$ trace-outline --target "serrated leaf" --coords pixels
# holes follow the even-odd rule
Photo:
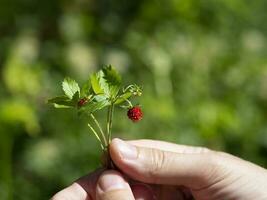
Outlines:
[[[104,101],[100,102],[95,102],[87,106],[85,110],[86,110],[86,112],[90,113],[94,113],[94,112],[103,108],[109,105],[109,103]]]
[[[81,91],[81,97],[87,97],[93,92],[91,86],[90,80],[87,80],[83,85]]]
[[[116,72],[115,68],[110,65],[103,67],[102,72],[103,70],[104,76],[104,77],[106,81],[109,85],[120,85],[121,83],[121,77],[117,71]]]
[[[110,99],[114,99],[117,95],[120,89],[121,82],[121,78],[117,71],[111,66],[104,66],[103,69],[96,73],[91,76],[91,83],[93,90],[95,94],[103,94],[107,95]]]
[[[78,90],[73,96],[72,100],[71,101],[74,107],[75,106],[76,106],[79,100],[80,96]]]
[[[120,104],[124,102],[132,96],[132,93],[131,92],[127,92],[119,96],[119,98],[115,101],[115,105],[116,105]]]
[[[121,77],[117,71],[110,65],[109,66],[105,66],[102,70],[104,75],[104,77],[103,77],[107,84],[109,89],[109,96],[112,98],[114,98],[118,93],[120,89],[121,83]]]
[[[104,94],[99,94],[101,95],[96,95],[93,97],[93,101],[98,102],[107,102],[108,103],[109,102],[108,97],[108,96]]]
[[[103,78],[104,75],[102,71],[98,71],[100,72],[94,73],[91,77],[91,83],[93,90],[95,94],[103,94],[105,91],[107,87],[107,86],[104,79]]]
[[[107,96],[105,95],[95,95],[90,102],[89,101],[86,105],[79,109],[79,115],[85,113],[94,113],[94,112],[103,108],[111,104],[110,103],[108,100]]]
[[[74,107],[74,105],[72,101],[73,100],[68,99],[70,98],[68,97],[64,95],[65,96],[59,96],[48,100],[48,103],[52,104],[57,108],[69,108]]]
[[[74,80],[68,77],[66,78],[65,78],[62,84],[62,88],[66,96],[68,96],[71,100],[72,98],[77,91],[80,95],[80,89],[78,83]]]

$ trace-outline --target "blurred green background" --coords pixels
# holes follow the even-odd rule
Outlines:
[[[77,178],[98,167],[100,150],[96,140],[90,135],[85,119],[80,119],[70,110],[56,110],[45,103],[48,98],[62,92],[60,84],[64,76],[71,76],[81,83],[86,80],[89,74],[104,64],[113,64],[123,75],[125,84],[134,82],[143,86],[144,94],[140,101],[144,111],[144,118],[139,124],[133,124],[127,119],[125,111],[116,109],[113,132],[118,137],[128,139],[153,138],[191,145],[201,145],[228,152],[267,167],[267,13],[267,0],[220,0],[216,1],[210,0],[138,0],[134,1],[124,0],[48,0],[44,1],[30,0],[0,0],[0,178],[0,199],[7,200],[48,199],[51,195]],[[103,124],[106,117],[100,112],[97,116]]]

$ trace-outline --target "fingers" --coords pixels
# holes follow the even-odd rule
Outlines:
[[[52,200],[63,200],[67,199],[74,200],[91,200],[89,196],[88,196],[86,191],[78,184],[77,183],[73,183],[72,185],[66,188],[54,195],[51,199]]]
[[[135,183],[132,187],[132,193],[129,188],[129,184],[127,183],[119,172],[113,171],[107,171],[103,173],[102,168],[90,174],[80,178],[71,185],[64,189],[59,192],[52,197],[51,200],[95,200],[97,195],[99,200],[106,199],[116,199],[121,200],[116,196],[118,195],[122,197],[127,197],[123,199],[131,200],[134,196],[136,200],[153,200],[153,191],[143,184],[142,185]],[[114,190],[116,185],[121,188],[114,192],[105,191],[100,187],[110,184]]]
[[[212,153],[176,153],[180,151],[179,149],[175,153],[175,148],[170,146],[157,143],[157,145],[150,143],[156,147],[160,145],[161,149],[153,148],[148,148],[139,146],[135,146],[118,139],[114,139],[110,146],[110,153],[113,160],[120,169],[134,179],[148,183],[179,185],[184,185],[191,188],[199,188],[209,184],[216,172],[216,162]],[[173,152],[162,150],[163,149],[169,149],[172,148]],[[213,181],[216,181],[216,177],[214,177]]]
[[[67,199],[72,200],[93,200],[93,198],[95,195],[95,186],[99,176],[101,174],[102,170],[96,170],[96,171],[90,174],[79,179],[74,183],[66,188],[60,191],[51,198],[51,200],[63,200]]]
[[[99,178],[96,189],[96,199],[99,200],[134,200],[134,196],[128,183],[120,173],[116,171],[112,170],[103,173]]]

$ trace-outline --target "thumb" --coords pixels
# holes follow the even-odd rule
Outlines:
[[[140,181],[148,183],[172,185],[183,185],[192,189],[199,189],[214,183],[221,178],[218,174],[217,157],[215,152],[211,151],[203,151],[203,153],[190,153],[186,152],[186,149],[182,151],[169,151],[169,150],[174,148],[174,144],[169,143],[165,143],[158,148],[152,145],[152,148],[137,146],[130,144],[130,142],[125,142],[119,139],[114,139],[110,146],[110,153],[112,158],[115,163],[121,170],[132,178]],[[163,150],[165,148],[167,151]]]

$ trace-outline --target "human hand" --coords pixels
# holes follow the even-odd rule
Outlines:
[[[71,186],[61,191],[52,198],[54,200],[63,200],[67,199],[76,200],[123,200],[125,199],[130,200],[134,199],[138,200],[163,199],[173,200],[186,199],[192,195],[196,200],[229,199],[237,199],[243,200],[255,198],[260,199],[267,199],[267,194],[266,190],[267,182],[267,173],[265,169],[225,153],[211,151],[205,148],[184,146],[165,142],[148,140],[129,141],[125,142],[115,138],[110,145],[110,151],[112,159],[119,168],[133,179],[147,183],[154,184],[151,187],[140,185],[131,186],[119,172],[113,171],[106,171],[98,178],[101,172],[99,171],[88,176],[82,178]],[[103,189],[105,185],[111,186],[110,190]]]
[[[96,171],[75,181],[73,184],[54,195],[50,200],[148,200],[153,199],[153,192],[150,187],[144,184],[140,183],[131,183],[131,186],[122,174],[116,171],[112,170],[102,171],[104,170],[100,169]]]
[[[179,199],[180,193],[174,192],[179,190],[179,186],[185,186],[196,200],[219,200],[232,199],[239,200],[262,199],[267,199],[267,171],[260,167],[251,163],[225,153],[213,151],[205,148],[184,146],[165,142],[149,140],[141,140],[125,142],[119,139],[114,139],[110,146],[110,154],[117,167],[130,177],[134,179],[145,183],[161,185],[162,186],[171,185],[174,187],[169,187],[169,192],[164,189],[164,194],[158,195],[158,199],[166,199],[170,200]]]

